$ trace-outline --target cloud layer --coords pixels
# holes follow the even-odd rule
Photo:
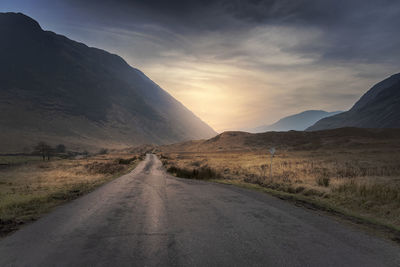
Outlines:
[[[400,24],[400,2],[387,0],[339,0],[335,1],[305,0],[291,1],[287,0],[213,1],[176,0],[168,1],[158,0],[140,1],[116,0],[59,1],[39,0],[10,0],[0,4],[0,9],[24,12],[38,20],[44,28],[64,34],[71,38],[114,52],[122,56],[132,65],[140,69],[217,130],[237,129],[270,123],[284,116],[307,109],[325,109],[329,111],[349,108],[372,84],[400,70],[400,36],[397,31]]]

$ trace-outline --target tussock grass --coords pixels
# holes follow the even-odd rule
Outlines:
[[[372,149],[353,148],[302,150],[278,150],[272,165],[272,173],[270,177],[270,158],[267,151],[189,152],[163,152],[163,162],[167,169],[172,167],[188,171],[180,173],[183,177],[190,176],[190,171],[204,167],[212,169],[223,179],[230,182],[236,181],[240,183],[254,184],[277,192],[281,192],[315,201],[327,203],[331,206],[368,219],[390,225],[400,227],[400,154],[395,148],[391,149],[386,146],[381,148],[376,144]]]
[[[377,201],[383,204],[392,203],[400,203],[400,184],[391,185],[387,184],[371,183],[360,182],[353,179],[336,187],[333,191],[343,195],[354,195],[362,200],[367,201]]]
[[[220,178],[221,176],[219,173],[212,169],[208,167],[194,168],[193,169],[179,168],[174,166],[170,166],[167,170],[169,172],[174,175],[178,177],[184,178],[205,180],[214,179]]]
[[[116,159],[116,162],[119,164],[123,164],[125,165],[130,164],[139,158],[135,156],[134,157],[128,158],[127,159],[121,158]]]
[[[88,171],[89,173],[94,174],[114,174],[122,171],[125,167],[117,161],[118,162],[97,162],[97,161],[85,165],[85,167]]]

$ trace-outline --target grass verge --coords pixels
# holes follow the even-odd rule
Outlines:
[[[303,151],[295,150],[279,150],[275,155],[271,169],[271,159],[266,152],[258,151],[192,152],[180,151],[164,153],[160,151],[160,157],[166,169],[173,167],[177,169],[188,170],[200,169],[206,167],[211,169],[221,177],[210,178],[223,181],[230,184],[234,183],[243,187],[256,188],[284,199],[293,201],[297,204],[320,210],[324,210],[343,218],[349,218],[358,225],[370,225],[372,230],[382,228],[384,233],[389,233],[392,239],[399,239],[400,219],[400,164],[399,166],[400,155],[397,150],[388,148],[381,144],[376,144],[373,148],[367,148],[363,146],[359,148],[321,149]]]
[[[101,156],[76,160],[59,160],[43,163],[39,161],[9,168],[0,171],[0,237],[3,237],[17,230],[26,224],[34,221],[50,211],[57,206],[77,198],[94,190],[104,184],[133,170],[137,165],[140,160],[139,157],[124,156],[118,155],[103,155]]]
[[[360,226],[365,226],[364,229],[368,231],[383,237],[388,238],[397,243],[400,244],[400,227],[384,223],[373,218],[366,217],[336,206],[322,199],[309,197],[303,195],[293,194],[264,187],[259,185],[238,180],[216,179],[212,179],[208,181],[221,184],[238,186],[239,187],[266,193],[284,200],[289,201],[297,205],[311,209],[325,212],[336,217]]]

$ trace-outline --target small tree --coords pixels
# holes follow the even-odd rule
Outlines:
[[[55,151],[58,153],[65,153],[66,151],[66,146],[64,144],[60,144],[56,146]]]
[[[46,158],[47,155],[48,160],[50,160],[50,156],[51,148],[48,144],[42,141],[41,141],[34,147],[34,151],[42,156],[44,162]]]

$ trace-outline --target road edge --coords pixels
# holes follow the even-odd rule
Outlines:
[[[317,201],[308,197],[275,190],[258,185],[236,180],[220,179],[213,179],[209,180],[204,180],[212,183],[230,185],[250,190],[261,192],[278,198],[282,200],[290,202],[297,206],[324,213],[324,214],[329,216],[356,228],[361,229],[366,232],[389,240],[400,246],[400,228],[393,225],[387,224],[371,218],[365,217],[344,209],[339,208],[322,201]]]
[[[55,209],[59,207],[86,195],[115,180],[135,170],[136,168],[143,160],[139,160],[131,166],[125,170],[117,173],[108,178],[101,182],[91,187],[86,190],[80,192],[79,194],[71,195],[64,199],[59,199],[59,201],[48,205],[39,213],[35,215],[35,218],[28,221],[19,222],[14,224],[10,226],[11,230],[0,231],[0,240],[1,240],[11,235],[19,230],[24,227],[40,219],[50,213]]]

